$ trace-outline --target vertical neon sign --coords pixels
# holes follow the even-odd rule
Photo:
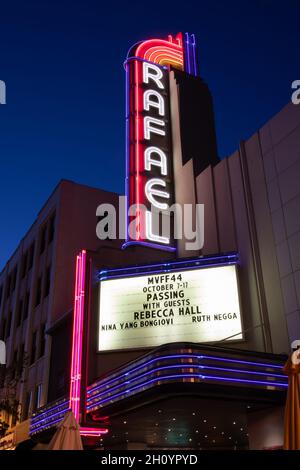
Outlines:
[[[74,296],[73,330],[72,347],[71,372],[70,391],[70,409],[72,410],[77,421],[79,421],[80,417],[81,384],[82,370],[82,358],[83,336],[84,309],[85,293],[86,256],[86,251],[82,250],[76,259],[75,289]]]
[[[69,407],[72,411],[77,421],[80,422],[81,402],[81,391],[82,369],[83,335],[83,331],[85,311],[86,281],[86,250],[82,250],[76,258],[75,289],[74,294],[73,330],[72,343],[71,369],[70,378],[70,386]],[[87,437],[97,437],[108,433],[108,428],[80,427],[80,435]]]
[[[128,217],[127,240],[123,247],[134,244],[140,244],[163,250],[172,251],[176,250],[172,234],[172,226],[170,233],[164,234],[162,228],[162,217],[170,217],[169,210],[174,201],[174,193],[172,159],[170,115],[169,110],[169,73],[170,67],[176,68],[193,75],[197,75],[194,35],[178,33],[174,39],[170,34],[167,40],[159,39],[152,39],[136,44],[129,52],[125,63],[126,77],[126,189]]]

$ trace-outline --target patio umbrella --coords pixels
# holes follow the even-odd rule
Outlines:
[[[60,424],[56,432],[49,443],[48,450],[83,450],[82,440],[81,439],[79,426],[72,412],[70,410],[65,416],[63,420]]]
[[[284,433],[284,450],[300,450],[300,349],[298,349],[292,353],[285,365],[283,370],[288,376],[288,380],[289,382],[287,396],[285,410]]]

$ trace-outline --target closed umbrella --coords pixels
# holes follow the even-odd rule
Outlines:
[[[56,432],[49,443],[48,450],[83,450],[82,440],[80,434],[80,428],[72,412],[70,410],[65,416],[63,420],[60,424]]]
[[[298,349],[292,353],[284,367],[284,371],[288,376],[288,380],[289,382],[285,410],[284,433],[284,450],[300,450],[300,350]]]

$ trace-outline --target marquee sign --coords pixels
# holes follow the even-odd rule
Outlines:
[[[194,35],[180,33],[174,38],[170,35],[167,40],[153,39],[139,43],[130,50],[125,64],[127,97],[126,104],[126,129],[127,151],[126,178],[126,192],[128,208],[128,216],[127,239],[125,246],[132,244],[142,244],[166,250],[175,251],[172,233],[164,234],[161,227],[161,217],[169,217],[169,209],[174,201],[174,190],[172,160],[172,147],[170,117],[169,74],[170,67],[178,68],[196,76],[197,72]]]
[[[191,265],[185,269],[182,265],[180,270],[155,272],[139,275],[129,276],[122,273],[119,277],[104,278],[100,283],[99,324],[99,351],[117,350],[152,347],[171,342],[193,342],[200,343],[243,339],[242,331],[236,265],[229,262],[225,265],[219,266],[215,264],[201,267]]]

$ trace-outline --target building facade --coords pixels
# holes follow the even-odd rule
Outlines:
[[[15,442],[29,435],[29,418],[34,410],[46,404],[51,390],[51,383],[49,388],[49,371],[51,359],[51,337],[48,330],[67,317],[72,315],[75,268],[73,260],[83,243],[95,250],[101,245],[94,230],[86,230],[86,227],[93,227],[96,222],[96,207],[103,201],[115,204],[119,197],[115,194],[77,184],[70,181],[62,181],[55,189],[39,213],[35,221],[0,274],[0,337],[6,342],[7,360],[7,375],[10,385],[2,388],[2,401],[8,394],[19,403],[16,416],[10,415],[3,410],[3,418],[13,430],[18,421],[23,422],[21,436],[17,437],[18,429],[14,431],[10,441]],[[55,382],[59,390],[65,390],[66,385],[65,371],[62,367],[62,373],[58,373]],[[70,358],[60,357],[62,364]]]
[[[17,383],[17,397],[21,404],[21,427],[30,419],[30,434],[34,439],[48,441],[69,408],[79,422],[86,447],[111,449],[168,448],[226,449],[271,448],[283,446],[283,412],[288,378],[281,372],[292,342],[300,336],[299,306],[300,296],[299,180],[300,174],[300,107],[290,103],[246,141],[242,141],[234,154],[220,161],[217,155],[211,97],[207,86],[198,74],[193,35],[177,36],[166,41],[146,41],[132,49],[127,58],[129,100],[127,104],[127,195],[132,202],[140,203],[140,197],[157,195],[146,186],[142,194],[139,184],[154,176],[165,192],[160,192],[160,204],[168,198],[181,205],[190,204],[194,220],[198,203],[204,205],[204,242],[201,248],[188,251],[185,235],[176,241],[150,231],[134,240],[99,240],[96,236],[96,208],[102,203],[110,203],[118,210],[118,195],[64,181],[54,191],[0,276],[1,307],[0,332],[7,345],[9,367],[28,355],[23,370],[23,380]],[[227,304],[227,289],[219,290],[226,278],[219,277],[202,291],[212,301],[219,300],[220,311],[205,315],[206,326],[198,304],[187,312],[199,336],[177,323],[181,311],[166,306],[165,316],[172,319],[162,324],[161,304],[158,300],[153,307],[142,306],[137,313],[131,306],[131,300],[141,294],[134,290],[152,281],[176,303],[191,300],[187,278],[195,280],[195,274],[206,283],[210,272],[234,273],[236,304]],[[149,61],[149,46],[161,58],[160,46],[168,49],[167,64]],[[140,119],[152,122],[153,142],[149,126],[142,136]],[[217,337],[209,322],[222,322]],[[146,113],[151,106],[158,109],[160,117]],[[161,166],[161,173],[148,174],[152,166]],[[116,286],[107,296],[103,307],[105,288]],[[159,90],[147,89],[150,78]],[[143,151],[149,160],[141,167]],[[160,155],[161,161],[153,159],[152,154]],[[137,305],[146,305],[140,296]],[[172,173],[167,166],[170,160],[172,164]],[[130,329],[129,337],[122,329]]]

